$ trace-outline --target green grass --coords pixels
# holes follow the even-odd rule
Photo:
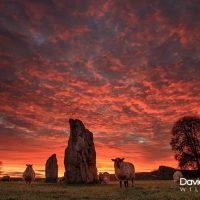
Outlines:
[[[124,188],[120,189],[118,183],[111,183],[108,185],[69,185],[57,183],[58,184],[49,184],[40,182],[34,183],[30,186],[22,182],[14,182],[6,183],[0,182],[0,200],[50,200],[54,199],[73,200],[132,200],[200,200],[200,185],[199,188],[199,192],[193,192],[185,191],[187,192],[182,192],[177,188],[174,185],[172,181],[136,181],[134,188],[130,187],[127,189]]]

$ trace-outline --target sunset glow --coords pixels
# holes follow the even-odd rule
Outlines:
[[[135,164],[136,172],[156,170],[160,165],[178,167],[170,147],[171,129],[175,121],[186,115],[200,115],[200,44],[199,35],[200,31],[199,12],[195,12],[195,7],[200,5],[198,1],[184,1],[176,6],[173,1],[149,1],[125,1],[104,0],[96,1],[36,1],[14,1],[11,7],[7,1],[1,1],[0,6],[0,126],[0,159],[2,163],[2,174],[9,174],[13,176],[21,176],[27,163],[32,163],[38,177],[43,177],[45,164],[48,157],[54,153],[57,155],[59,167],[59,177],[64,175],[64,152],[67,145],[69,133],[69,118],[80,119],[89,130],[93,133],[97,157],[97,165],[98,171],[107,171],[113,173],[114,168],[111,158],[122,157]]]

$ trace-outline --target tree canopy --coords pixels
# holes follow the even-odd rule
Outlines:
[[[172,129],[172,136],[170,144],[171,144],[173,152],[175,153],[175,158],[179,163],[179,167],[183,169],[198,169],[199,172],[200,170],[200,118],[196,116],[187,116],[179,119],[174,125]]]

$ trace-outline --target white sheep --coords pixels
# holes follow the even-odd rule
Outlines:
[[[181,171],[175,171],[173,175],[173,177],[174,183],[179,184],[180,182],[180,178],[183,178],[183,175]]]
[[[100,171],[99,176],[99,180],[101,184],[108,184],[110,180],[110,174],[107,172],[101,173]]]
[[[122,187],[122,181],[124,181],[124,186],[127,187],[128,187],[128,180],[131,180],[132,182],[132,187],[134,186],[135,172],[135,168],[133,164],[128,162],[124,162],[124,158],[118,158],[114,159],[110,159],[114,162],[115,175],[116,177],[120,182],[120,187]]]
[[[35,173],[32,167],[33,166],[29,164],[25,165],[27,166],[26,169],[23,174],[23,179],[24,179],[26,183],[31,184],[32,180],[33,182],[35,178]]]

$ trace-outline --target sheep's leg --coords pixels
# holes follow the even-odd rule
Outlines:
[[[122,186],[122,181],[120,179],[120,189]]]
[[[124,186],[126,189],[126,179],[124,182]]]
[[[124,186],[127,187],[128,187],[128,180],[125,180],[124,182]]]
[[[132,177],[132,187],[134,187],[134,179]]]

